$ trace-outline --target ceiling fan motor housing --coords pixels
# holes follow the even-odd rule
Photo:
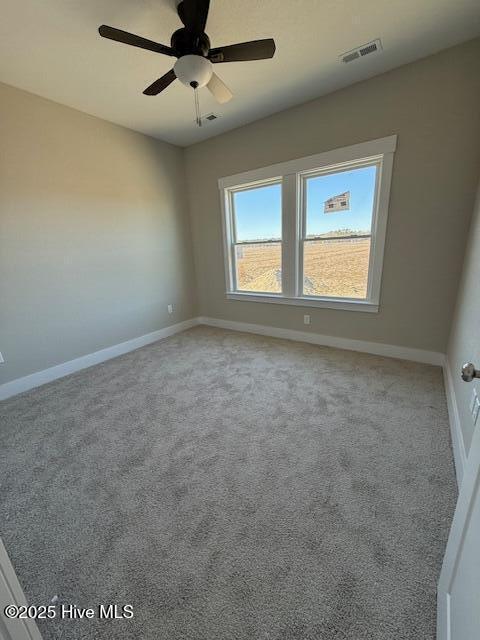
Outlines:
[[[171,37],[171,47],[176,53],[179,56],[190,54],[197,54],[205,57],[208,55],[211,45],[209,37],[206,33],[196,33],[191,31],[186,28],[180,28],[173,33]]]
[[[184,55],[178,59],[174,66],[174,71],[176,76],[184,85],[196,88],[204,87],[210,80],[213,72],[212,63],[207,59],[202,56],[196,55]]]

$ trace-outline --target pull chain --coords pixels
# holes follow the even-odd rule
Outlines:
[[[195,87],[194,90],[195,112],[195,114],[196,124],[200,127],[202,126],[202,122],[201,118],[199,100],[198,91],[198,87]]]

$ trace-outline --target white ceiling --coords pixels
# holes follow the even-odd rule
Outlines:
[[[96,28],[105,23],[169,45],[171,32],[181,26],[177,16],[175,0],[0,0],[0,81],[4,82],[82,111],[179,145],[185,146],[220,133],[480,35],[480,0],[241,0],[212,0],[207,28],[213,46],[267,37],[275,37],[278,51],[272,60],[215,65],[217,72],[234,93],[234,99],[226,105],[217,105],[205,88],[199,93],[203,114],[215,111],[221,118],[198,129],[194,122],[192,91],[177,82],[156,98],[142,95],[144,88],[171,68],[174,59],[100,38]],[[338,61],[338,55],[376,38],[382,38],[384,51],[346,65]]]

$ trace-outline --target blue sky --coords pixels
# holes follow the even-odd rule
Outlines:
[[[236,221],[237,240],[240,241],[260,239],[281,238],[281,184],[276,184],[234,193],[234,206]]]
[[[307,224],[306,235],[317,235],[343,228],[361,231],[370,230],[374,195],[376,167],[370,166],[361,168],[313,178],[307,180]],[[350,209],[346,211],[324,214],[324,203],[327,199],[350,190]]]
[[[366,231],[370,230],[373,204],[376,168],[371,166],[308,179],[306,188],[307,208],[307,235],[316,235],[343,228]],[[242,241],[281,237],[281,185],[270,185],[259,188],[234,193],[234,205],[236,218],[237,240]],[[324,203],[327,199],[350,190],[350,211],[324,214]]]

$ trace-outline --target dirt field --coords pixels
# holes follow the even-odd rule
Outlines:
[[[304,294],[309,295],[319,295],[362,298],[366,298],[368,264],[370,248],[370,238],[361,240],[323,241],[312,241],[305,243],[304,268]],[[281,244],[266,244],[264,245],[247,245],[237,248],[238,288],[247,291],[259,291],[277,293],[281,292]]]

